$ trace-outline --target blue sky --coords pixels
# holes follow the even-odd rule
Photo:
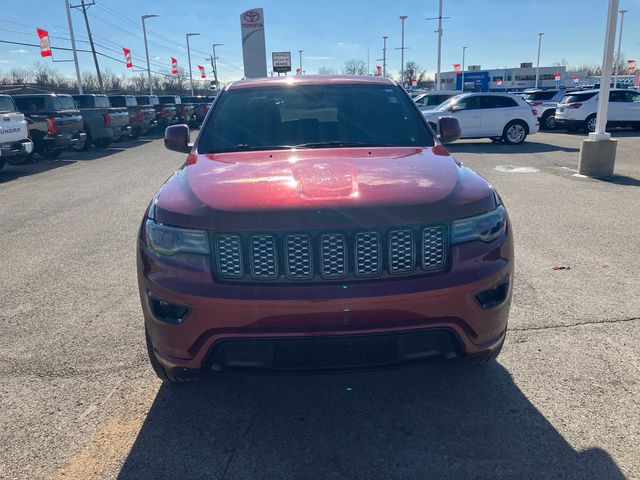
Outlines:
[[[213,42],[225,44],[218,51],[220,76],[225,81],[242,77],[242,56],[240,39],[239,14],[249,8],[264,7],[267,52],[304,50],[303,66],[306,73],[315,73],[321,65],[339,70],[346,58],[366,60],[368,47],[371,70],[381,61],[382,35],[388,35],[388,71],[397,72],[400,67],[400,35],[400,15],[407,15],[405,30],[406,60],[413,60],[429,72],[436,71],[436,22],[424,18],[437,16],[437,0],[348,0],[287,1],[283,0],[231,1],[207,0],[95,0],[97,5],[89,9],[91,28],[104,53],[121,59],[120,46],[132,49],[134,64],[144,68],[144,51],[140,21],[141,14],[159,14],[158,18],[148,20],[151,61],[155,70],[168,72],[171,55],[177,58],[181,67],[187,67],[185,32],[200,32],[200,36],[191,38],[193,71],[196,64],[209,65],[205,59]],[[466,64],[479,64],[484,68],[515,66],[524,61],[535,62],[538,32],[545,32],[542,45],[541,66],[565,61],[570,65],[601,63],[607,0],[444,0],[444,15],[452,18],[444,21],[442,70],[451,70],[451,63],[461,63],[461,46],[468,46]],[[33,0],[22,2],[3,1],[3,13],[0,19],[0,39],[37,44],[36,27],[47,29],[52,37],[69,37],[63,0]],[[620,0],[620,8],[627,9],[622,50],[626,57],[640,60],[640,37],[637,33],[640,22],[640,0]],[[5,71],[15,67],[28,68],[40,59],[38,49],[0,43],[0,70]],[[101,69],[130,75],[121,63],[100,57]],[[72,14],[77,39],[87,41],[82,15],[76,10]],[[92,55],[82,52],[79,58],[82,71],[93,71]],[[73,75],[73,63],[54,63],[55,68],[68,75]],[[52,38],[52,46],[69,46],[68,40]],[[70,52],[55,54],[58,59],[71,58]],[[89,48],[86,43],[78,42],[78,48]],[[293,57],[294,69],[297,65],[297,52]]]

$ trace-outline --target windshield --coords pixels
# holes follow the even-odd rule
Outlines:
[[[303,85],[294,87],[284,86],[264,88],[251,88],[232,90],[224,93],[216,106],[213,117],[205,126],[199,145],[200,152],[217,152],[298,147],[315,148],[338,146],[432,146],[434,141],[411,101],[398,87],[389,85],[347,85]]]
[[[0,112],[15,112],[16,108],[11,99],[12,98],[6,97],[0,97]]]
[[[77,108],[72,97],[66,96],[58,96],[53,98],[54,106],[56,110],[69,110]]]
[[[458,96],[450,98],[441,104],[436,108],[433,110],[440,111],[448,111],[453,105],[457,104],[458,100]]]

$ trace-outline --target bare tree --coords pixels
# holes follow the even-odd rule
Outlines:
[[[338,73],[338,72],[336,69],[328,67],[323,66],[318,69],[318,74],[321,75],[334,75]]]
[[[355,59],[350,59],[345,61],[342,69],[342,73],[346,75],[364,75],[368,74],[366,64],[364,61]]]

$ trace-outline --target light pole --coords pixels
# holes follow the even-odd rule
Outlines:
[[[194,36],[201,35],[198,33],[187,33],[186,36],[187,45],[188,57],[189,72],[190,80],[191,92],[191,96],[194,96],[194,90],[192,74],[191,63],[190,51],[189,38],[190,36]]]
[[[462,50],[462,60],[461,79],[461,91],[464,92],[464,80],[465,62],[465,54],[466,50],[468,47],[463,45]]]
[[[149,57],[147,41],[146,29],[145,24],[145,20],[149,18],[158,17],[158,15],[144,15],[140,18],[142,18],[143,33],[145,46],[146,60],[147,64],[147,68],[149,87],[149,94],[153,96],[153,88],[151,76]]]
[[[300,49],[299,52],[299,64],[300,74],[302,77],[303,72],[302,67],[302,56],[303,50]]]
[[[388,36],[383,36],[383,66],[382,64],[383,70],[383,76],[387,77],[386,76],[386,60],[387,42]]]
[[[614,59],[614,80],[613,85],[615,89],[617,86],[617,80],[619,67],[618,63],[620,60],[621,48],[621,44],[623,28],[624,16],[627,10],[620,10],[619,13],[621,14],[620,27],[618,42],[617,56]]]
[[[539,82],[539,67],[540,61],[541,43],[542,37],[544,34],[543,32],[538,34],[539,37],[538,46],[537,60],[536,69],[535,88],[538,88]]]
[[[220,91],[219,90],[219,82],[217,68],[217,62],[216,51],[215,53],[216,46],[222,46],[225,44],[218,44],[214,43],[212,46],[213,55],[211,60],[212,62],[212,66],[214,73],[214,79],[216,87],[216,92]]]
[[[83,89],[81,81],[81,76],[80,72],[75,40],[70,10],[70,4],[69,0],[65,0],[66,11],[70,35],[72,50],[74,59],[78,89],[78,94],[83,94]]]
[[[442,35],[442,20],[450,18],[451,17],[443,17],[443,1],[439,0],[439,6],[438,17],[432,17],[425,20],[438,20],[438,28],[436,31],[438,37],[437,54],[437,61],[436,84],[436,90],[440,90],[442,88],[440,79],[441,75],[441,57]]]
[[[401,22],[401,83],[404,87],[404,67],[405,69],[404,60],[404,48],[405,50],[404,42],[404,24],[407,17],[406,15],[404,16],[400,16]]]

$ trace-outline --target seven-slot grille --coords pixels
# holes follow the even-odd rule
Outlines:
[[[284,280],[297,281],[317,279],[337,280],[351,278],[368,278],[387,274],[392,275],[418,274],[427,271],[443,269],[447,262],[447,227],[440,224],[416,228],[409,227],[378,231],[335,232],[272,234],[245,234],[223,233],[213,235],[216,277],[225,280],[239,280],[248,277],[255,280]]]

